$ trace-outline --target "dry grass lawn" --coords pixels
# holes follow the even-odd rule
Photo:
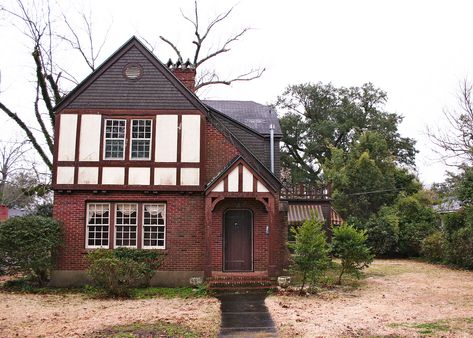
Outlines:
[[[218,331],[220,323],[220,313],[218,300],[213,298],[173,299],[156,298],[141,300],[108,300],[90,299],[85,296],[75,294],[55,295],[22,294],[0,293],[0,337],[94,337],[94,333],[115,325],[130,324],[138,322],[151,323],[160,320],[188,327],[203,336],[215,336]]]
[[[349,286],[323,291],[318,295],[307,297],[274,295],[267,298],[266,303],[282,337],[371,337],[375,336],[406,337],[426,336],[437,337],[473,337],[473,272],[461,271],[415,261],[401,260],[376,260],[366,272],[366,278]],[[79,294],[20,294],[0,292],[0,337],[94,337],[94,333],[106,330],[115,325],[138,323],[151,323],[162,321],[185,326],[202,336],[216,336],[220,323],[219,301],[214,298],[168,299],[159,297],[141,300],[105,300],[95,299]]]
[[[446,267],[408,260],[377,260],[365,271],[366,277],[353,287],[324,291],[317,295],[308,297],[292,296],[271,296],[266,299],[266,303],[280,332],[282,337],[354,337],[391,336],[412,337],[421,336],[444,337],[473,337],[473,272],[454,270]]]

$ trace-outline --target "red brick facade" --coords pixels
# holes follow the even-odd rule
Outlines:
[[[97,192],[73,191],[71,192],[55,192],[54,205],[54,217],[63,223],[64,231],[64,244],[59,253],[57,264],[57,270],[84,270],[86,266],[85,255],[90,249],[86,249],[86,209],[87,203],[99,202],[166,203],[166,248],[161,251],[166,255],[160,270],[169,271],[205,271],[206,259],[211,261],[211,271],[222,271],[223,255],[223,215],[226,210],[233,208],[251,209],[253,216],[253,271],[275,276],[282,268],[281,254],[285,254],[284,237],[286,230],[279,218],[277,197],[272,201],[273,215],[262,202],[252,198],[224,198],[213,211],[206,209],[205,202],[206,198],[202,192],[187,193],[175,192],[154,194],[149,192],[117,191]],[[231,159],[238,155],[238,151],[214,126],[206,122],[206,139],[205,178],[207,182],[217,175]],[[207,211],[211,215],[211,227],[209,236],[210,242],[206,243],[205,221]],[[110,247],[113,247],[113,226],[110,226]],[[138,226],[138,238],[141,238],[141,230]],[[265,233],[270,226],[270,234]]]
[[[57,268],[63,270],[81,270],[86,268],[84,257],[88,250],[85,246],[86,240],[86,203],[91,202],[101,202],[166,203],[166,249],[162,250],[166,255],[162,269],[180,271],[185,270],[196,271],[203,270],[203,248],[204,200],[202,195],[163,194],[157,195],[136,192],[114,192],[93,194],[88,192],[75,192],[70,194],[56,192],[54,202],[54,217],[62,222],[64,227],[64,244],[59,256]]]

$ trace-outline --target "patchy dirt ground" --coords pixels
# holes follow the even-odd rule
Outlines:
[[[215,336],[218,331],[220,322],[219,300],[212,298],[176,299],[167,299],[157,298],[141,300],[105,300],[91,299],[84,296],[71,294],[63,295],[41,295],[0,293],[0,337],[94,337],[93,333],[111,326],[139,322],[151,323],[160,320],[183,325],[206,336]]]
[[[415,261],[399,260],[376,260],[366,272],[366,278],[356,287],[325,291],[315,296],[306,297],[294,296],[271,296],[266,299],[266,303],[280,332],[282,337],[325,337],[384,336],[400,336],[473,337],[473,272],[461,271]]]

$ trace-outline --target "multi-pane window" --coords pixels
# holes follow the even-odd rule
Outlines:
[[[105,121],[105,140],[104,159],[124,159],[125,140],[126,134],[126,120],[110,119]]]
[[[116,204],[115,221],[115,247],[137,247],[137,204],[127,203],[123,203],[119,204]]]
[[[97,248],[101,247],[108,248],[109,244],[109,235],[110,213],[110,205],[106,203],[91,203],[87,205],[87,240],[86,247],[91,248]]]
[[[165,248],[165,229],[166,211],[165,204],[143,204],[143,248]]]
[[[98,203],[92,202],[87,204],[86,227],[86,247],[91,249],[95,248],[124,247],[150,249],[164,249],[166,245],[166,203]],[[109,244],[110,240],[112,243],[111,247]]]
[[[150,159],[151,135],[151,120],[132,120],[131,147],[131,159]]]

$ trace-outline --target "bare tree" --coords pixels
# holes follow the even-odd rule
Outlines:
[[[195,0],[194,5],[194,12],[192,17],[188,16],[181,10],[182,17],[193,26],[195,39],[192,42],[195,47],[191,63],[199,72],[195,87],[196,91],[206,86],[220,84],[229,85],[235,82],[250,81],[261,77],[265,70],[260,68],[255,68],[234,77],[224,79],[219,76],[216,70],[203,69],[202,65],[218,56],[231,50],[232,44],[244,36],[251,28],[245,27],[236,33],[227,37],[224,42],[215,48],[211,48],[202,56],[204,45],[208,38],[210,33],[212,33],[218,25],[228,18],[234,9],[234,7],[218,15],[206,25],[202,26],[199,15],[198,2],[199,1]],[[178,63],[183,64],[184,62],[180,49],[172,41],[160,35],[160,39],[170,46],[176,54]]]
[[[22,169],[21,163],[25,154],[29,150],[26,146],[26,141],[21,142],[4,142],[0,146],[0,191],[1,203],[0,204],[4,204],[4,198],[5,188],[10,177],[18,171]]]
[[[90,16],[82,15],[82,22],[85,26],[86,42],[82,42],[82,38],[78,35],[68,19],[64,14],[54,12],[48,0],[15,0],[12,9],[0,5],[0,12],[6,13],[13,25],[28,38],[31,48],[32,64],[35,70],[35,98],[33,104],[33,113],[38,126],[31,126],[22,116],[29,116],[24,112],[20,113],[0,100],[0,110],[13,120],[25,133],[27,138],[48,168],[52,170],[52,163],[51,159],[53,151],[55,116],[54,107],[61,99],[66,92],[63,86],[63,81],[77,83],[75,77],[61,66],[55,59],[55,51],[61,43],[66,43],[79,53],[90,69],[94,70],[96,61],[101,51],[106,38],[104,38],[99,48],[94,49],[94,40],[92,36],[92,21]],[[61,21],[66,25],[65,34],[59,34],[57,27]]]
[[[459,166],[462,164],[469,164],[473,163],[473,97],[472,99],[473,84],[466,79],[460,84],[458,95],[458,108],[451,110],[444,109],[444,115],[447,122],[447,126],[439,126],[434,129],[428,128],[427,133],[431,140],[438,148],[437,152],[446,164],[452,166]]]

